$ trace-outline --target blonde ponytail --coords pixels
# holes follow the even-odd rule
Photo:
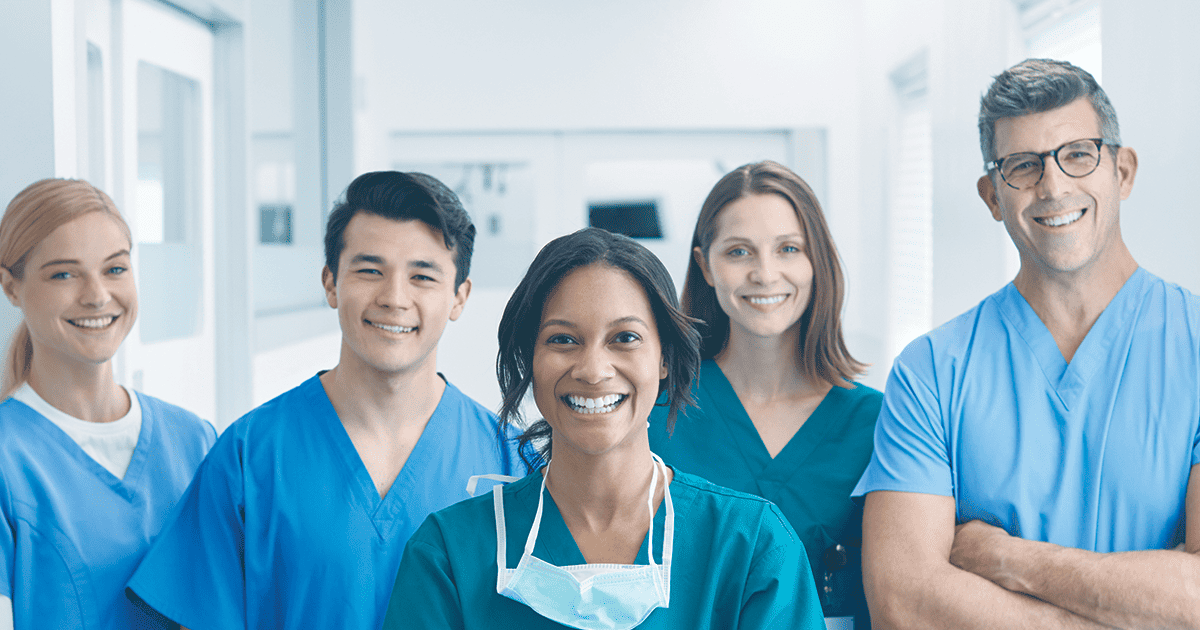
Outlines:
[[[2,391],[0,401],[7,400],[28,378],[32,359],[33,349],[29,330],[25,322],[21,320],[13,336],[7,353],[3,376]]]

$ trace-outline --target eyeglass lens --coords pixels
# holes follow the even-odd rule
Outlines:
[[[1100,147],[1093,140],[1080,140],[1062,146],[1052,153],[1060,168],[1068,175],[1074,177],[1084,177],[1096,169],[1100,160]],[[1026,188],[1037,184],[1043,173],[1045,161],[1042,155],[1030,152],[1014,154],[1006,157],[1000,165],[1000,171],[1005,181],[1016,188]]]

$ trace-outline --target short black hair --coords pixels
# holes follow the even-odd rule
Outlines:
[[[468,276],[476,231],[470,217],[454,192],[437,179],[421,172],[377,171],[359,175],[347,188],[342,198],[334,205],[327,222],[325,238],[325,263],[336,281],[339,259],[344,247],[344,232],[353,217],[361,212],[397,221],[418,220],[440,232],[447,248],[455,253],[456,276],[454,285],[455,291]]]
[[[508,301],[498,328],[499,351],[495,368],[504,400],[499,414],[501,426],[505,427],[521,419],[520,406],[533,380],[533,354],[544,308],[549,297],[566,275],[576,269],[592,265],[605,265],[625,272],[644,289],[650,304],[667,368],[667,377],[659,382],[659,395],[666,393],[668,410],[668,427],[672,427],[676,416],[685,406],[693,404],[691,388],[700,366],[700,335],[694,325],[696,321],[680,309],[673,282],[664,265],[652,252],[631,238],[598,228],[587,228],[555,239],[542,248]],[[531,442],[540,441],[550,435],[552,429],[544,419],[532,425],[518,440],[523,459]],[[547,461],[549,443],[538,454]]]

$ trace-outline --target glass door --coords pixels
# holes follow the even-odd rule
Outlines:
[[[164,5],[138,0],[127,0],[123,6],[124,59],[123,74],[125,114],[123,122],[125,211],[134,235],[133,255],[139,288],[140,317],[126,342],[121,378],[135,388],[179,405],[211,420],[215,419],[215,341],[214,328],[212,119],[213,115],[213,35],[206,25]]]

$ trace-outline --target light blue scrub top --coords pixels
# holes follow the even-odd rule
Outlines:
[[[236,628],[327,628],[371,630],[379,629],[405,542],[429,513],[468,497],[464,489],[469,476],[488,473],[520,474],[525,471],[514,451],[500,442],[496,416],[448,384],[422,435],[386,496],[382,499],[331,404],[317,375],[297,387],[245,415],[224,432],[186,492],[178,518],[163,531],[128,586],[159,612],[193,630]]]
[[[718,487],[700,478],[677,471],[670,486],[675,513],[675,532],[669,608],[656,608],[638,628],[692,630],[821,629],[825,627],[803,546],[777,507],[761,498]],[[491,492],[431,515],[406,546],[383,629],[532,630],[567,628],[537,614],[531,608],[497,593],[496,522]],[[516,568],[532,524],[541,487],[540,472],[504,487],[504,507],[507,530],[507,568]],[[546,491],[541,525],[533,555],[559,567],[586,563],[550,494]],[[653,521],[656,562],[660,562],[666,502],[661,502]],[[647,543],[644,539],[634,564],[647,564]]]
[[[885,390],[885,401],[877,425],[873,458],[854,492],[857,497],[879,489],[954,496],[958,522],[980,519],[1019,537],[1100,552],[1171,548],[1184,540],[1185,494],[1191,466],[1200,462],[1200,298],[1139,268],[1102,312],[1068,365],[1047,328],[1012,283],[986,299],[980,305],[910,344],[896,361]]]
[[[118,479],[84,451],[56,425],[21,402],[10,398],[0,405],[0,502],[5,526],[0,529],[0,554],[5,562],[0,573],[0,593],[11,598],[15,629],[148,629],[176,627],[161,616],[130,601],[124,587],[217,437],[212,425],[189,412],[139,392],[136,402],[142,407],[142,425],[125,477]]]

